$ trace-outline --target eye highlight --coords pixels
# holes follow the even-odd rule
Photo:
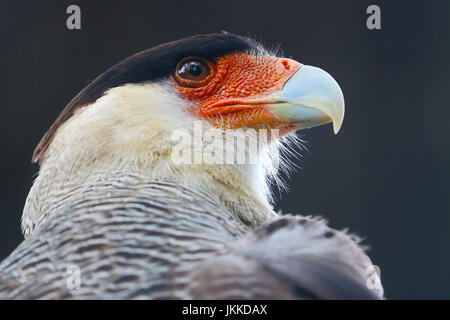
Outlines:
[[[204,58],[196,57],[189,57],[181,60],[178,64],[175,71],[175,78],[177,82],[181,85],[185,87],[197,88],[205,85],[210,82],[212,78],[212,74],[214,70],[214,66],[211,62]]]

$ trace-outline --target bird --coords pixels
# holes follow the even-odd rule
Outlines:
[[[284,152],[291,152],[298,144],[296,131],[332,122],[334,133],[339,132],[344,116],[344,96],[335,79],[325,71],[278,55],[252,38],[227,32],[193,36],[159,45],[133,55],[113,66],[93,80],[68,103],[38,144],[31,161],[39,164],[39,171],[26,200],[22,217],[23,242],[0,264],[0,299],[383,299],[383,290],[370,288],[367,284],[369,277],[379,280],[378,274],[367,274],[372,264],[360,239],[346,230],[331,229],[321,217],[279,213],[274,210],[272,185],[283,184],[278,174],[290,166]],[[206,161],[204,150],[197,146],[212,147],[219,161]],[[241,144],[225,141],[229,132],[244,138]],[[244,155],[245,161],[222,159],[232,152]],[[258,149],[249,146],[257,139]]]

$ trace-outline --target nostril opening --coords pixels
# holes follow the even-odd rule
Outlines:
[[[290,65],[288,61],[286,60],[282,60],[282,64],[286,70],[290,70]]]

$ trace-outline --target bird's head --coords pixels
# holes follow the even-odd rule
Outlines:
[[[175,176],[187,183],[197,179],[200,185],[209,184],[214,180],[225,189],[234,190],[252,196],[262,203],[267,202],[266,170],[257,165],[213,164],[190,164],[174,165],[170,157],[176,142],[173,138],[174,132],[186,132],[194,134],[195,123],[203,124],[203,130],[213,130],[224,133],[229,129],[252,129],[258,131],[276,128],[283,137],[296,130],[332,122],[336,134],[342,124],[344,112],[344,102],[342,92],[334,79],[323,70],[270,54],[259,44],[253,40],[228,33],[215,34],[195,36],[161,45],[136,54],[117,64],[95,79],[68,104],[39,143],[33,155],[33,161],[41,164],[40,176],[58,173],[64,179],[77,179],[84,182],[91,175],[122,170],[138,171],[150,178],[167,178]],[[274,157],[261,149],[260,165],[266,168],[272,166],[266,162],[273,162]],[[279,142],[271,138],[267,146],[275,145]],[[212,178],[204,179],[197,178],[202,175]],[[216,138],[222,140],[219,133]]]

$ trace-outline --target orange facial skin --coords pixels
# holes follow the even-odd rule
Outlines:
[[[280,90],[286,81],[300,68],[301,64],[293,60],[284,58],[278,58],[270,56],[254,56],[247,54],[239,53],[231,54],[218,58],[215,63],[211,63],[211,72],[205,84],[199,87],[188,87],[180,85],[175,79],[171,78],[172,83],[182,96],[192,102],[191,111],[198,116],[207,118],[214,126],[226,129],[234,129],[242,127],[265,128],[282,128],[282,135],[296,129],[294,125],[277,118],[266,105],[274,102],[270,100],[271,95]]]

